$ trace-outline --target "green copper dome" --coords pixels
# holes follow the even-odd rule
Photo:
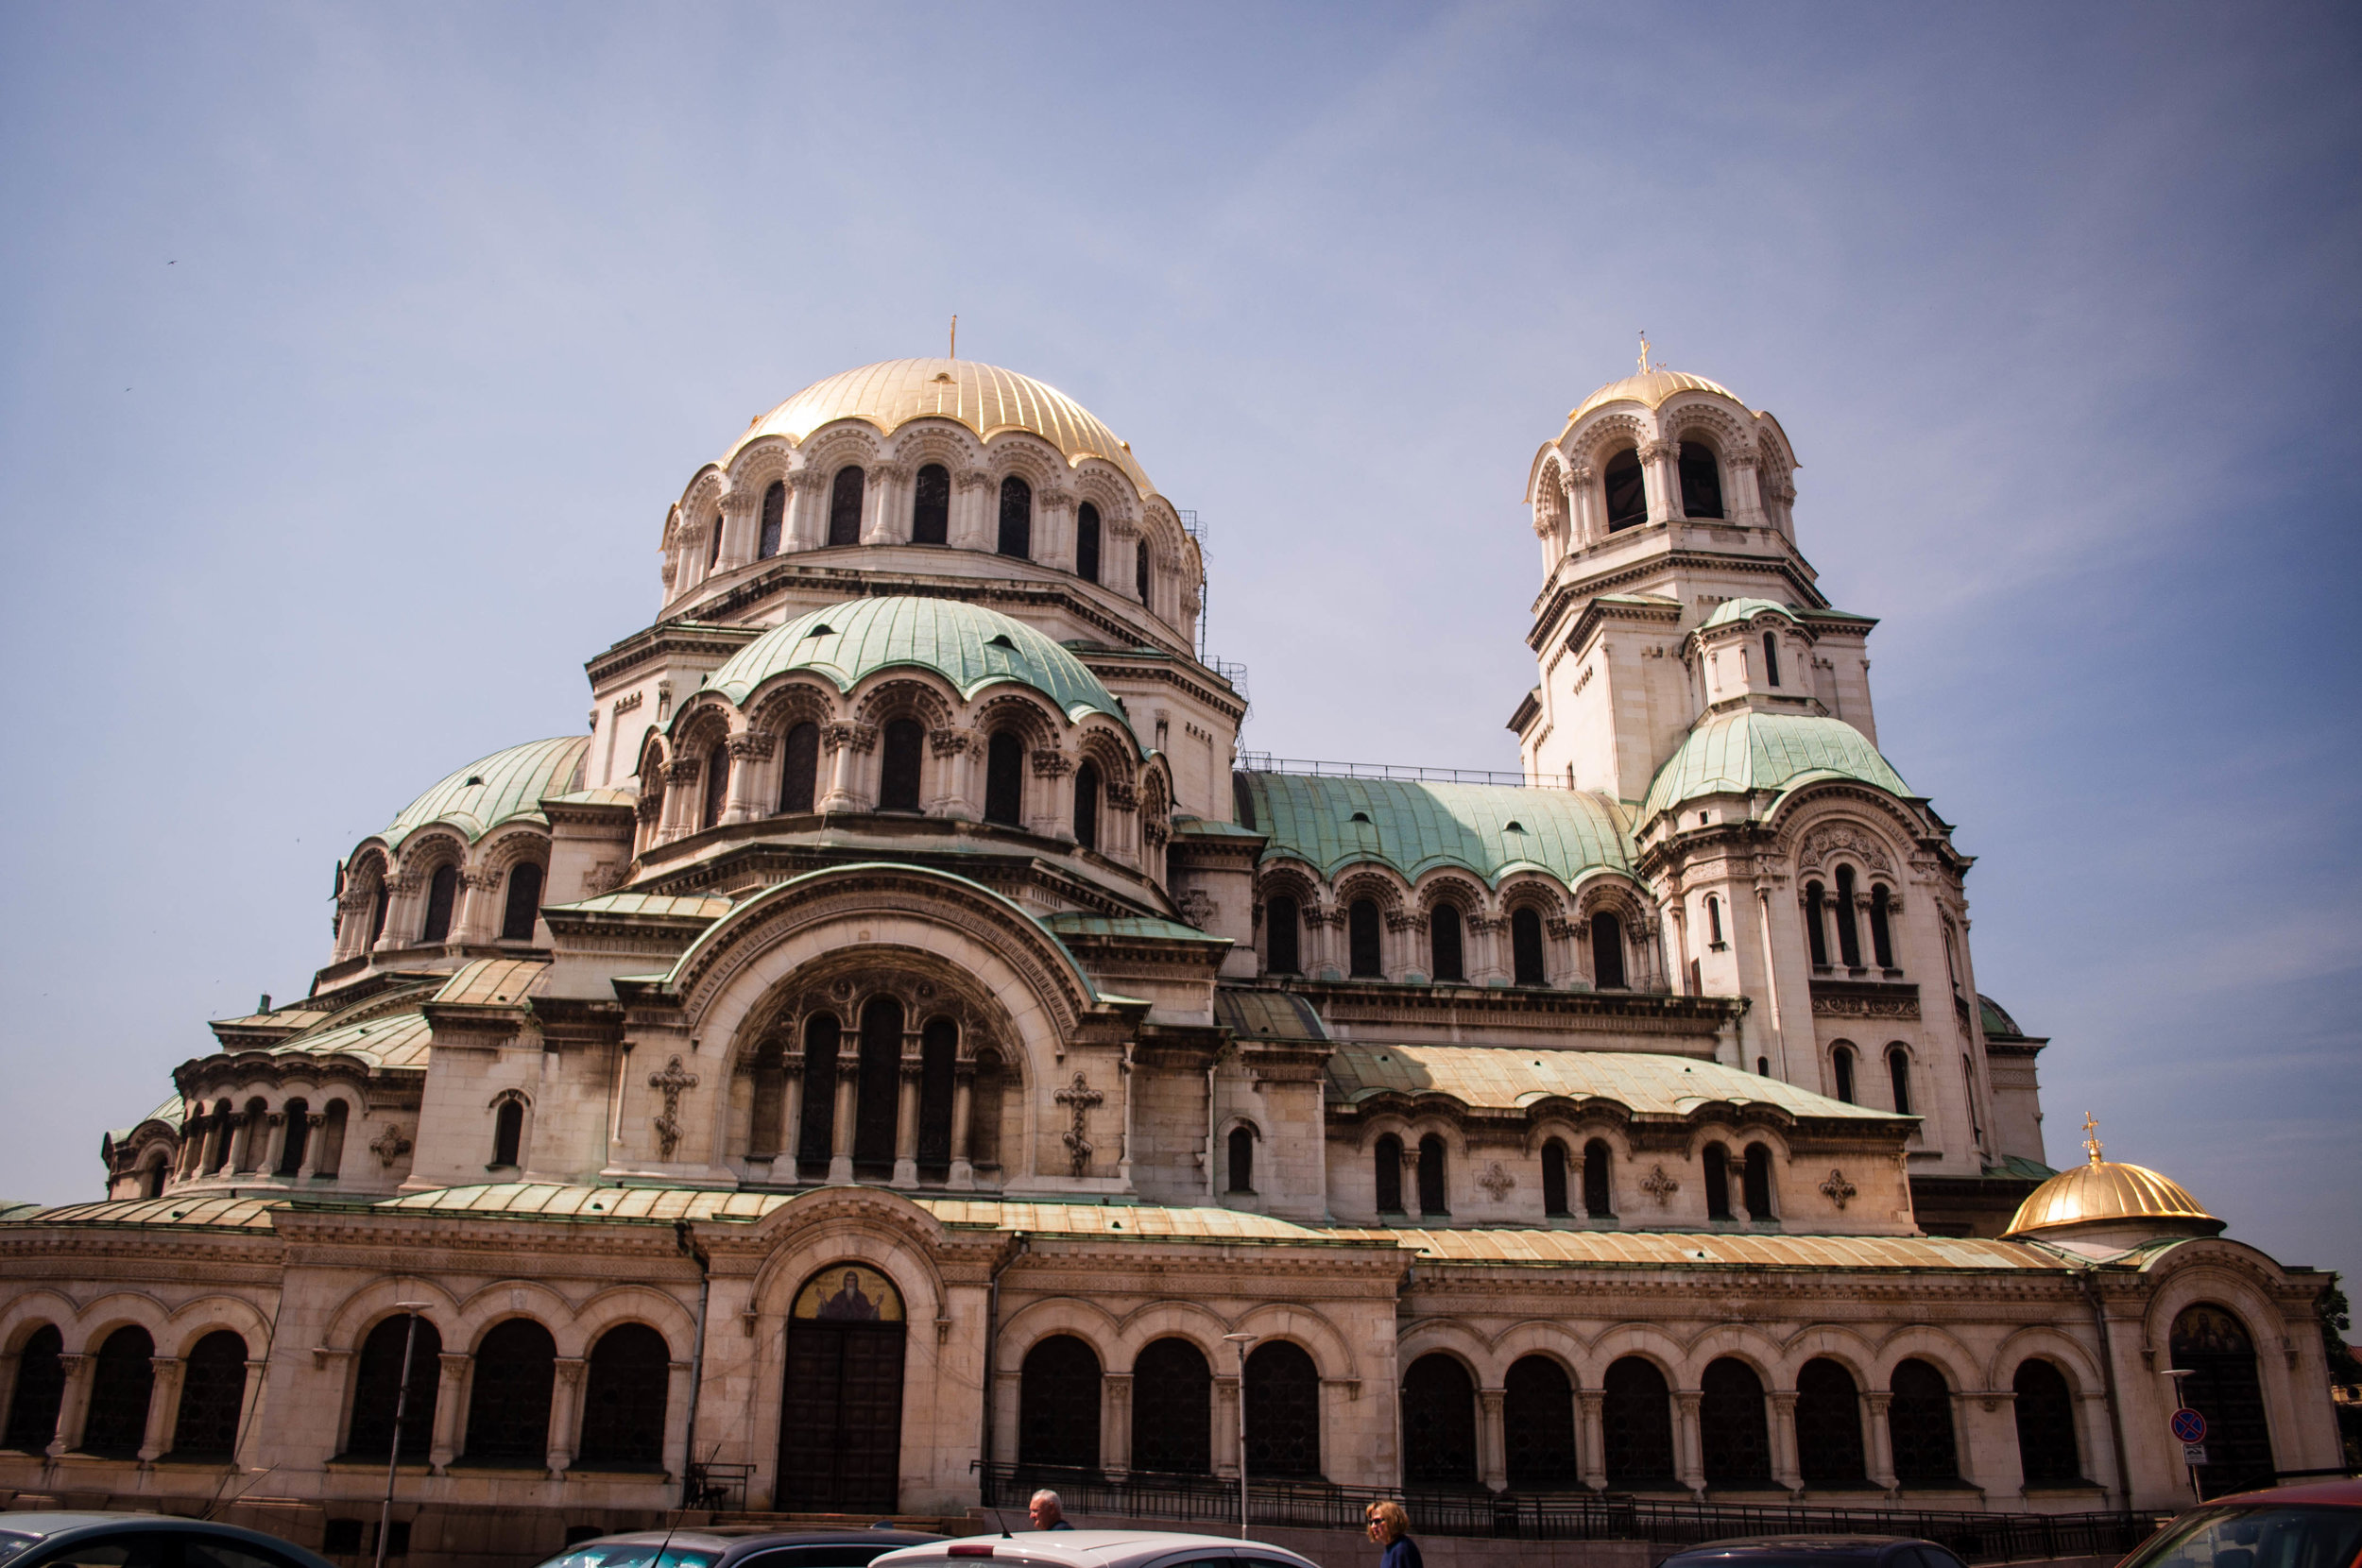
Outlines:
[[[1251,820],[1243,824],[1270,838],[1266,857],[1291,857],[1309,862],[1326,878],[1353,863],[1378,861],[1414,879],[1439,864],[1461,867],[1494,886],[1512,871],[1545,870],[1570,886],[1594,868],[1632,870],[1626,830],[1619,810],[1602,796],[1579,792],[1499,786],[1243,772],[1234,775]]]
[[[1689,800],[1714,794],[1782,791],[1825,776],[1851,778],[1908,799],[1913,793],[1864,735],[1848,723],[1833,717],[1762,712],[1743,707],[1703,718],[1654,777],[1636,819],[1641,826]]]
[[[1045,634],[997,611],[952,600],[901,596],[851,600],[806,614],[768,632],[740,651],[710,676],[707,685],[739,705],[766,681],[787,671],[809,671],[825,676],[845,692],[876,671],[896,667],[918,667],[942,675],[967,700],[991,685],[1006,682],[1028,686],[1049,698],[1071,722],[1095,709],[1130,728],[1127,716],[1114,696],[1071,653]]]
[[[381,835],[394,848],[419,828],[437,822],[458,828],[471,844],[501,825],[521,818],[545,823],[539,802],[573,790],[590,741],[585,735],[528,742],[489,755],[447,776],[402,810]]]
[[[1777,614],[1795,623],[1799,613],[1790,605],[1760,598],[1739,598],[1726,601],[1716,607],[1700,625],[1699,630],[1708,630],[1726,624],[1752,620],[1754,616],[1767,611]]]

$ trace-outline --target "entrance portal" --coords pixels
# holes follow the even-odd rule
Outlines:
[[[787,1334],[777,1508],[796,1511],[892,1513],[897,1506],[905,1337],[904,1306],[897,1289],[881,1273],[863,1264],[830,1265],[809,1279],[795,1301]]]

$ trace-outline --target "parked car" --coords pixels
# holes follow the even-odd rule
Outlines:
[[[541,1564],[539,1568],[863,1568],[886,1552],[941,1542],[944,1538],[930,1533],[885,1527],[862,1529],[801,1530],[724,1526],[692,1529],[638,1531],[595,1538],[572,1544]],[[662,1563],[655,1561],[661,1548]]]
[[[2362,1561],[2362,1480],[2347,1479],[2228,1495],[2184,1511],[2122,1561],[2118,1568],[2353,1568]]]
[[[207,1521],[137,1512],[0,1512],[0,1564],[8,1568],[333,1568],[332,1564],[308,1549],[261,1532]]]
[[[1964,1568],[1959,1557],[1941,1545],[1914,1538],[1859,1535],[1785,1535],[1724,1540],[1687,1548],[1665,1559],[1659,1568]]]
[[[1317,1568],[1309,1559],[1292,1551],[1248,1540],[1181,1533],[1103,1529],[1067,1529],[980,1535],[906,1548],[878,1559],[877,1568],[980,1568],[976,1559],[990,1559],[993,1568]]]

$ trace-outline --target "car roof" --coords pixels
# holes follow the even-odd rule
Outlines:
[[[855,1528],[779,1530],[751,1526],[685,1530],[649,1530],[616,1533],[572,1543],[567,1551],[610,1542],[655,1545],[663,1542],[703,1550],[726,1551],[745,1547],[766,1549],[776,1546],[811,1544],[880,1543],[892,1547],[925,1544],[945,1539],[928,1532],[900,1529]]]
[[[1256,1541],[1195,1533],[1115,1529],[1073,1529],[982,1534],[959,1539],[957,1544],[984,1544],[995,1547],[994,1558],[1003,1561],[1033,1561],[1086,1568],[1103,1568],[1137,1558],[1153,1557],[1195,1546],[1218,1548],[1224,1556],[1244,1546],[1307,1563],[1310,1561],[1292,1550]],[[949,1555],[954,1541],[945,1540],[879,1559],[879,1564],[924,1560]]]
[[[314,1568],[330,1568],[324,1559],[312,1551],[275,1535],[220,1522],[135,1510],[93,1510],[89,1511],[11,1512],[0,1516],[0,1532],[29,1535],[43,1539],[128,1527],[163,1529],[216,1535],[232,1540],[250,1541]]]
[[[2282,1488],[2236,1493],[2209,1500],[2206,1506],[2210,1508],[2228,1506],[2288,1505],[2362,1507],[2362,1480],[2350,1478],[2308,1483]]]
[[[1798,1534],[1725,1539],[1683,1548],[1673,1555],[1686,1558],[1705,1554],[1747,1555],[1806,1551],[1867,1552],[1880,1550],[1891,1545],[1916,1542],[1917,1538],[1891,1535],[1845,1534],[1809,1535]]]

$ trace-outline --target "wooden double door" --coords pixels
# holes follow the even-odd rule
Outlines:
[[[787,1334],[777,1508],[789,1511],[891,1513],[897,1508],[906,1326],[898,1315],[891,1321],[833,1321],[823,1318],[794,1318]]]

